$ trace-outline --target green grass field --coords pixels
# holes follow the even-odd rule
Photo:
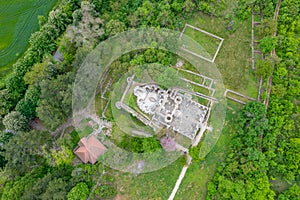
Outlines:
[[[239,28],[233,33],[226,30],[226,20],[206,15],[201,13],[197,13],[192,18],[187,21],[187,23],[225,39],[219,53],[215,61],[216,66],[219,70],[222,76],[225,87],[241,93],[256,99],[257,95],[258,86],[253,72],[251,66],[251,25],[250,21],[245,21],[239,25]],[[206,36],[202,33],[191,29],[186,29],[185,33],[192,38],[202,44],[206,51],[210,53],[216,51],[217,46],[216,39]]]
[[[16,60],[19,57],[23,54],[27,47],[30,36],[33,32],[37,31],[39,27],[38,22],[38,16],[40,15],[47,16],[49,11],[54,7],[58,0],[17,0],[0,0],[0,79],[9,73],[12,65]]]
[[[150,200],[148,199],[157,200],[162,200],[167,199],[171,193],[174,186],[183,166],[184,160],[183,158],[179,158],[176,162],[160,170],[149,173],[142,174],[135,176],[131,174],[123,173],[119,173],[118,180],[119,195],[119,199],[142,200]]]
[[[226,157],[226,153],[229,147],[230,142],[232,137],[232,125],[229,121],[234,117],[236,112],[228,109],[227,114],[226,126],[224,128],[223,132],[219,138],[217,143],[210,153],[207,155],[206,159],[202,162],[194,162],[190,165],[186,174],[175,197],[176,200],[183,200],[187,199],[196,200],[205,199],[206,197],[207,186],[207,182],[213,178],[217,165]]]
[[[207,52],[210,56],[209,55],[209,59],[212,59],[216,52],[221,41],[222,40],[213,37],[197,30],[187,26],[184,32],[184,34],[189,36],[193,38],[196,41],[203,47],[204,47]],[[200,54],[202,54],[201,51],[199,52],[198,53],[196,49],[190,49],[187,47],[188,50],[192,50],[194,52],[202,56],[206,57],[208,56],[202,55]]]

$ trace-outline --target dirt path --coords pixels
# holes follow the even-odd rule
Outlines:
[[[67,128],[73,125],[73,123],[71,119],[69,119],[71,118],[67,119],[67,121],[56,129],[55,131],[50,131],[50,132],[52,136],[56,137],[59,132],[63,131]]]

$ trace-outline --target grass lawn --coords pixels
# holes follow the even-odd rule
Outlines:
[[[0,78],[4,77],[11,70],[11,66],[16,60],[19,57],[23,54],[27,47],[30,36],[33,32],[38,30],[39,27],[38,22],[38,16],[40,15],[47,16],[48,12],[54,7],[58,0],[32,0],[28,1],[20,0],[0,0],[0,61]]]
[[[207,186],[207,182],[213,178],[216,168],[225,157],[232,137],[233,136],[232,132],[232,125],[229,121],[234,118],[236,112],[233,110],[227,110],[227,116],[226,125],[224,128],[223,132],[219,138],[217,143],[210,153],[209,153],[204,161],[200,162],[195,162],[190,165],[177,193],[174,199],[186,200],[184,199],[196,200],[205,199],[206,197]]]
[[[117,183],[118,181],[119,195],[119,199],[142,200],[163,200],[167,199],[171,193],[174,186],[183,166],[184,159],[180,158],[177,161],[170,165],[165,168],[149,173],[141,174],[136,176],[129,174],[119,173]]]
[[[224,38],[223,44],[217,57],[216,58],[215,63],[220,72],[222,76],[225,87],[241,93],[246,95],[250,97],[256,98],[257,96],[258,85],[251,67],[251,24],[250,20],[244,22],[240,24],[238,29],[232,33],[226,30],[226,20],[206,15],[201,13],[196,13],[192,18],[187,21],[187,23],[211,33],[223,38]],[[206,41],[212,44],[203,45],[207,51],[214,49],[216,45],[215,42],[211,43],[210,39],[203,40],[205,39],[202,32],[194,31],[189,32],[186,30],[189,36],[194,39],[197,40],[201,39],[202,43]]]
[[[218,39],[204,33],[192,28],[188,26],[187,26],[184,32],[184,34],[188,35],[189,36],[199,43],[200,45],[204,47],[207,52],[210,56],[209,59],[212,59],[216,52],[221,40]],[[190,49],[187,47],[188,50],[191,50],[196,53],[200,55],[201,55],[201,50],[199,53],[196,49]],[[206,57],[207,56],[203,55],[202,56]],[[197,26],[196,28],[198,28]]]

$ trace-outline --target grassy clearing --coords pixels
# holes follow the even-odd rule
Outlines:
[[[40,15],[46,16],[51,9],[59,0],[50,0],[46,1],[40,0],[33,0],[29,1],[19,0],[0,0],[0,26],[1,24],[0,33],[0,78],[4,77],[11,69],[11,65],[15,62],[17,58],[21,56],[27,47],[30,36],[33,32],[38,30],[39,26],[37,17]]]
[[[190,199],[206,199],[206,194],[207,188],[206,186],[208,181],[211,180],[215,172],[217,165],[225,158],[232,136],[232,132],[233,127],[229,122],[234,116],[236,112],[228,109],[227,114],[226,127],[224,128],[223,133],[219,138],[217,143],[210,153],[209,153],[204,161],[200,163],[192,163],[188,169],[188,170],[174,199],[181,199],[179,200]]]
[[[238,100],[242,101],[246,103],[250,102],[253,100],[249,100],[249,99],[238,95],[230,92],[227,92],[227,96],[233,98],[237,99]]]
[[[117,177],[118,177],[119,199],[142,200],[147,200],[151,199],[153,200],[168,199],[169,195],[170,195],[178,177],[185,161],[186,160],[180,157],[177,161],[165,168],[149,173],[141,174],[137,176],[134,176],[130,174],[120,173]]]
[[[250,20],[243,22],[235,32],[226,31],[226,20],[219,18],[212,17],[201,13],[198,13],[191,18],[187,23],[197,27],[224,38],[224,42],[216,59],[215,63],[221,74],[226,88],[228,88],[254,98],[257,96],[257,85],[255,77],[251,67],[251,25]],[[197,39],[196,36],[190,35],[193,39]]]
[[[204,47],[207,52],[210,56],[212,59],[215,54],[221,41],[221,40],[218,39],[208,35],[204,33],[192,28],[188,26],[187,26],[184,32],[184,33],[192,38],[202,46]],[[196,51],[197,54],[197,50],[192,50],[195,51]],[[202,52],[198,53],[201,54],[201,53]],[[191,50],[193,49],[188,49]]]

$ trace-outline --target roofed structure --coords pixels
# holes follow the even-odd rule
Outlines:
[[[75,149],[74,148],[74,153],[78,156],[83,163],[86,163],[90,162],[92,164],[96,163],[98,158],[102,155],[107,151],[107,149],[98,139],[95,135],[92,134],[87,137],[82,138],[78,143],[79,146]]]

